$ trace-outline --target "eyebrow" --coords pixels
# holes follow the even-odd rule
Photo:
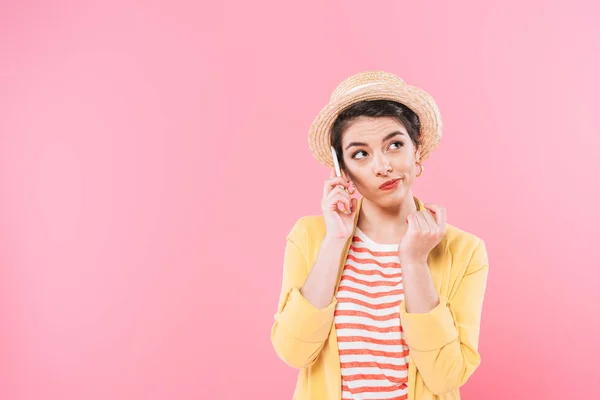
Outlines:
[[[405,137],[405,133],[401,131],[394,131],[385,136],[382,140],[382,142],[384,142],[390,139],[395,136],[400,135],[404,135]],[[346,145],[346,150],[353,146],[367,146],[367,144],[363,142],[350,142],[347,147]]]

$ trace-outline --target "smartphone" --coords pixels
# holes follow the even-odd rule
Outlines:
[[[339,162],[336,151],[335,150],[333,146],[331,146],[331,149],[334,163],[336,175],[337,177],[341,177],[342,176]],[[340,187],[344,189],[346,189],[341,185],[337,185]]]

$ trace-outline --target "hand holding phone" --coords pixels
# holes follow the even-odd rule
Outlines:
[[[331,148],[334,162],[334,169],[331,170],[330,177],[325,183],[323,191],[322,208],[327,228],[327,236],[333,238],[346,238],[352,234],[353,223],[357,205],[357,199],[351,197],[352,192],[348,190],[350,183],[342,175],[342,173],[335,149]]]
[[[332,145],[331,147],[332,155],[334,163],[335,172],[337,177],[343,177],[338,157],[337,158],[337,153],[333,147]],[[355,189],[353,188],[351,192],[348,188],[341,186],[343,185],[337,185],[340,187],[350,194],[351,195],[355,193]]]

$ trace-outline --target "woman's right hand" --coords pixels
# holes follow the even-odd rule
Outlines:
[[[326,225],[326,238],[339,240],[349,238],[353,232],[354,218],[356,211],[358,200],[350,195],[344,188],[350,187],[350,182],[343,177],[335,177],[335,170],[332,168],[329,179],[325,180],[322,202],[322,209]]]

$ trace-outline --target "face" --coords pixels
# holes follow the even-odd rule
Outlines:
[[[389,117],[370,118],[366,117],[359,117],[351,123],[342,135],[342,146],[346,172],[362,196],[371,201],[383,207],[398,205],[408,196],[412,199],[411,189],[418,168],[416,164],[419,154],[403,125],[394,119]],[[395,187],[387,190],[379,187],[386,182],[400,178]]]

